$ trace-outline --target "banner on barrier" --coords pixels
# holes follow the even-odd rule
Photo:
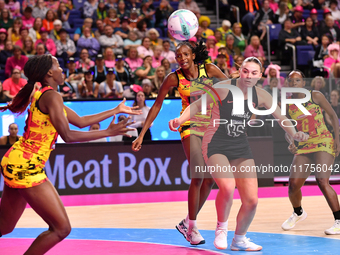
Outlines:
[[[56,188],[60,195],[87,194],[112,193],[155,191],[184,190],[188,189],[190,182],[190,176],[188,162],[186,158],[180,141],[160,141],[143,144],[141,151],[135,153],[131,149],[131,143],[93,143],[61,144],[57,145],[45,167],[46,173],[49,179]],[[267,141],[255,139],[250,139],[251,148],[253,148],[255,160],[262,164],[267,163],[272,163],[272,143],[271,138]],[[256,146],[261,146],[266,145],[261,151],[263,156],[255,154],[260,151]],[[0,148],[1,156],[7,151],[8,147]],[[1,175],[0,190],[0,194],[3,189],[3,178]]]

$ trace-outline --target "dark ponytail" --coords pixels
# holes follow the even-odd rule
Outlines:
[[[34,88],[35,83],[38,82],[42,83],[47,73],[52,67],[52,55],[49,54],[47,55],[34,56],[28,60],[24,67],[24,71],[25,75],[28,79],[27,83],[18,93],[8,105],[3,107],[0,107],[0,111],[10,110],[11,112],[21,114],[25,111],[29,103],[30,96]]]
[[[202,40],[197,44],[196,42],[194,47],[187,41],[182,42],[178,44],[177,49],[184,45],[188,46],[192,51],[192,53],[195,53],[195,56],[194,63],[202,63],[209,58],[209,54],[205,45]]]

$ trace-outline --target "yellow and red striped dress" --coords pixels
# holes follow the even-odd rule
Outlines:
[[[210,90],[206,85],[210,87],[213,85],[213,79],[209,77],[206,71],[204,63],[198,66],[198,78],[194,80],[188,80],[180,68],[175,71],[179,81],[178,84],[178,91],[180,94],[182,101],[182,109],[180,114],[192,103],[200,98],[203,93],[206,93],[201,89]],[[199,112],[192,118],[181,125],[179,129],[180,135],[182,140],[191,135],[194,135],[202,137],[210,122],[211,114],[211,105],[207,105],[207,114],[205,115]]]
[[[45,164],[49,157],[50,153],[54,148],[55,142],[58,136],[58,134],[50,119],[49,115],[42,112],[40,110],[37,103],[44,92],[53,89],[52,87],[48,86],[39,91],[36,91],[33,96],[27,118],[24,135],[6,152],[1,162],[1,168],[4,179],[6,185],[12,188],[27,188],[36,186],[46,181],[47,177],[44,170]],[[65,116],[66,114],[65,108],[64,110]]]
[[[309,139],[305,142],[299,142],[296,155],[312,153],[322,151],[324,151],[334,156],[335,156],[334,147],[334,141],[333,137],[331,133],[326,126],[322,112],[321,107],[313,101],[312,97],[311,95],[311,99],[302,105],[312,114],[310,115],[306,115],[295,105],[289,105],[289,114],[291,118],[297,121],[297,130],[309,134]]]

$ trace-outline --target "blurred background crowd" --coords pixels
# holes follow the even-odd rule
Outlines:
[[[65,75],[65,83],[59,86],[59,91],[65,100],[114,99],[125,97],[137,99],[137,94],[143,91],[144,99],[156,97],[159,88],[168,73],[178,68],[175,57],[175,50],[178,43],[168,32],[167,25],[168,19],[172,12],[178,9],[188,9],[195,13],[199,21],[199,28],[195,36],[189,41],[194,44],[202,39],[206,44],[209,55],[207,62],[213,62],[224,72],[229,74],[237,71],[244,58],[252,56],[258,57],[263,64],[263,77],[257,85],[271,93],[274,87],[280,88],[286,85],[285,78],[288,72],[297,66],[311,79],[306,86],[323,92],[332,103],[336,112],[340,114],[338,103],[339,96],[340,60],[339,49],[340,33],[340,1],[331,0],[221,0],[210,2],[206,0],[185,0],[181,2],[162,0],[64,0],[60,1],[28,0],[0,0],[0,101],[10,101],[27,82],[22,68],[32,55],[51,54],[57,57]],[[168,91],[168,97],[180,97],[176,88]],[[220,10],[217,17],[216,9]]]

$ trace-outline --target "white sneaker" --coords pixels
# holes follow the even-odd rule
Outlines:
[[[239,242],[235,242],[235,241],[234,237],[232,241],[231,247],[230,247],[232,251],[258,251],[262,250],[262,246],[260,246],[252,242],[250,242],[250,238],[245,238],[243,241]]]
[[[201,235],[196,227],[195,227],[191,229],[188,229],[187,234],[186,240],[190,242],[191,245],[197,245],[204,244],[205,242],[204,238]]]
[[[307,214],[303,209],[303,213],[299,216],[294,212],[293,213],[281,226],[283,230],[289,230],[295,227],[295,226],[298,221],[302,221],[307,218]]]
[[[186,240],[187,238],[187,230],[188,232],[187,226],[185,226],[184,220],[185,222],[184,218],[177,226],[176,224],[176,229],[183,235]]]
[[[228,230],[224,229],[216,229],[215,234],[214,246],[218,249],[227,249],[228,246],[227,241],[227,236]]]
[[[329,235],[333,235],[340,234],[340,220],[335,220],[335,221],[334,225],[330,228],[326,230],[325,229],[325,234]]]

